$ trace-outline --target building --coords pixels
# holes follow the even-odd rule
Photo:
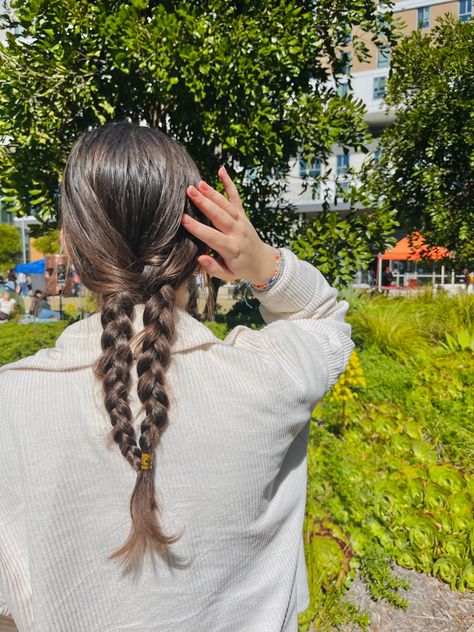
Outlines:
[[[331,210],[343,211],[348,209],[348,204],[339,200],[335,205],[336,189],[348,187],[349,178],[355,178],[347,174],[349,168],[357,172],[366,158],[363,153],[351,153],[347,155],[339,148],[335,147],[333,153],[325,164],[317,160],[310,166],[297,158],[290,167],[288,197],[299,213],[303,214],[320,212],[323,207],[323,200],[327,201]],[[384,128],[393,122],[395,115],[393,111],[387,113],[384,101],[385,87],[390,65],[390,50],[386,48],[377,48],[370,38],[370,34],[360,34],[371,54],[371,60],[361,63],[354,57],[350,71],[350,85],[347,79],[337,87],[340,94],[351,90],[355,98],[363,101],[366,107],[366,121],[373,140],[367,148],[377,159],[377,140]],[[435,24],[437,19],[446,14],[458,15],[460,20],[466,20],[472,17],[472,0],[447,1],[443,0],[395,0],[393,10],[395,16],[403,22],[403,32],[407,35],[417,29],[430,30]],[[328,173],[330,172],[326,181],[319,186],[314,197],[310,186],[304,191],[303,180],[310,184],[312,179]]]

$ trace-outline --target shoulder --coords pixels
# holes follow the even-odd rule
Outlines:
[[[271,369],[278,378],[279,383],[291,383],[295,397],[299,391],[305,392],[312,389],[319,384],[318,396],[322,397],[326,389],[328,378],[328,371],[327,360],[323,350],[314,336],[308,335],[301,321],[277,320],[257,331],[243,326],[239,326],[232,330],[225,340],[227,345],[236,349],[245,350],[249,353],[259,356],[261,362]]]

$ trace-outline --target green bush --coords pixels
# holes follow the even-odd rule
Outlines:
[[[248,297],[248,298],[237,301],[225,315],[217,315],[215,319],[219,322],[224,322],[230,330],[237,325],[244,325],[256,329],[261,327],[265,324],[261,316],[258,308],[259,304],[258,300],[254,298]]]
[[[406,603],[398,591],[404,584],[391,573],[390,567],[392,560],[406,568],[432,574],[458,590],[474,590],[474,469],[472,456],[474,450],[474,359],[471,352],[449,352],[433,343],[431,355],[420,354],[415,365],[397,361],[373,346],[358,352],[366,383],[364,388],[358,369],[357,397],[349,397],[345,391],[355,381],[346,376],[340,381],[345,386],[325,399],[314,411],[308,456],[308,479],[307,524],[327,522],[342,530],[352,553],[342,586],[320,584],[311,595],[310,613],[315,617],[318,609],[329,608],[333,622],[337,621],[338,606],[347,613],[348,621],[356,622],[361,615],[356,611],[345,611],[345,591],[356,573],[360,573],[374,599],[384,598],[395,606],[405,607]],[[308,613],[300,618],[300,631],[307,630]],[[306,556],[310,563],[314,555],[306,542]],[[347,371],[354,371],[358,365],[349,362]]]
[[[204,323],[212,332],[217,338],[224,339],[227,335],[229,330],[226,324],[213,321],[205,321]]]
[[[61,322],[41,323],[37,323],[22,325],[12,322],[6,322],[0,326],[0,366],[16,361],[22,358],[33,354],[43,348],[53,347],[57,338],[69,323],[69,321],[59,321]]]

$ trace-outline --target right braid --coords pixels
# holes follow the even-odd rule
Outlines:
[[[97,376],[103,383],[105,407],[109,415],[113,428],[111,432],[113,440],[118,443],[122,454],[137,471],[141,464],[141,454],[136,441],[135,431],[132,422],[132,414],[129,404],[130,370],[133,362],[133,356],[130,345],[133,334],[132,321],[134,306],[133,298],[129,292],[118,292],[104,298],[101,313],[101,321],[103,329],[101,344],[103,352],[96,363],[95,372]]]
[[[143,314],[143,330],[139,336],[137,367],[138,380],[137,391],[144,408],[145,416],[141,423],[139,444],[140,448],[135,449],[134,454],[146,454],[151,456],[151,468],[145,469],[139,468],[137,479],[130,502],[132,522],[130,533],[124,545],[110,556],[111,558],[122,557],[122,563],[127,571],[131,571],[149,546],[163,556],[168,555],[168,546],[176,541],[179,536],[166,536],[159,521],[160,508],[156,498],[153,461],[155,450],[168,421],[169,400],[165,384],[165,372],[169,365],[171,356],[171,347],[175,329],[174,320],[175,290],[171,285],[165,284],[147,299]]]

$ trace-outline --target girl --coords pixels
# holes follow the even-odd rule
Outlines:
[[[64,245],[84,285],[100,298],[100,313],[66,328],[54,347],[4,368],[0,378],[2,405],[0,432],[0,607],[5,625],[16,623],[21,632],[119,632],[296,632],[297,612],[308,605],[302,535],[305,502],[308,423],[313,407],[342,372],[352,349],[349,326],[343,322],[347,308],[317,270],[284,249],[278,251],[261,241],[244,212],[237,190],[223,167],[218,173],[227,195],[223,196],[201,180],[195,164],[182,146],[156,130],[120,122],[83,134],[71,151],[62,182],[62,224]],[[239,277],[250,281],[267,325],[260,332],[238,326],[223,342],[185,311],[189,286],[200,269],[225,281]]]

